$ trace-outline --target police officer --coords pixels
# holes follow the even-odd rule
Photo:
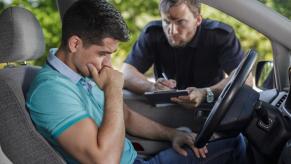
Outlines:
[[[160,7],[161,21],[154,21],[149,23],[144,29],[133,47],[122,68],[125,79],[125,87],[130,90],[137,93],[143,93],[147,91],[171,89],[173,88],[182,89],[188,89],[190,95],[172,98],[172,101],[186,105],[190,105],[196,107],[205,100],[212,102],[215,96],[218,96],[228,81],[225,74],[229,75],[238,65],[243,57],[243,52],[240,44],[232,28],[226,24],[216,21],[202,18],[200,14],[200,3],[196,0],[160,0]],[[143,74],[154,64],[154,71],[156,79],[155,83],[148,81]]]

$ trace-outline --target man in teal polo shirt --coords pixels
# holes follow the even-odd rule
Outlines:
[[[209,145],[208,149],[204,148],[198,149],[194,147],[195,133],[182,132],[172,128],[166,127],[148,119],[130,110],[123,102],[122,90],[124,80],[122,74],[111,67],[110,55],[116,51],[119,41],[124,41],[128,40],[128,31],[126,25],[119,12],[111,5],[103,0],[79,0],[68,9],[63,18],[62,37],[62,42],[60,48],[51,50],[46,64],[36,77],[32,84],[27,96],[27,106],[37,129],[64,158],[69,163],[120,163],[124,164],[137,163],[184,163],[188,162],[193,163],[200,161],[207,163],[216,163],[218,159],[221,163],[234,160],[239,160],[243,146],[240,138],[226,140],[213,143]],[[125,130],[133,135],[150,139],[163,140],[171,141],[174,149],[168,149],[160,153],[151,159],[147,161],[137,158],[137,154],[129,140],[125,138]],[[183,145],[188,145],[188,149],[184,149]],[[217,151],[224,147],[223,151]]]

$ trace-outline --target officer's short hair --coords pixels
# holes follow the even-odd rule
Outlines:
[[[168,12],[171,7],[179,5],[183,3],[187,5],[192,13],[193,13],[195,17],[196,16],[200,14],[201,2],[200,4],[199,0],[160,0],[160,11],[164,12]]]
[[[120,41],[127,41],[129,38],[129,32],[127,26],[120,13],[114,6],[104,0],[78,0],[68,9],[64,15],[62,25],[62,41],[61,48],[67,48],[68,40],[71,36],[75,35],[81,38],[85,46],[93,44],[101,44],[103,39],[107,37],[110,37]]]

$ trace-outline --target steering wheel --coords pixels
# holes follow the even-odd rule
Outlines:
[[[200,148],[204,147],[209,140],[215,130],[228,111],[231,104],[239,90],[242,87],[246,80],[256,60],[257,54],[254,50],[249,50],[246,56],[236,69],[234,73],[229,81],[218,98],[210,113],[205,122],[205,123],[200,131],[197,136],[194,143],[197,148]]]

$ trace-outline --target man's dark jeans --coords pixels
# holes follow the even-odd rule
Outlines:
[[[226,139],[213,142],[209,143],[207,147],[208,149],[208,153],[206,158],[197,158],[191,149],[187,150],[188,154],[189,155],[185,157],[179,154],[173,149],[172,148],[162,151],[158,154],[152,158],[146,161],[142,159],[138,158],[135,160],[134,164],[235,164],[243,164],[247,163],[246,160],[246,147],[243,136],[239,135],[238,137],[234,138]]]

